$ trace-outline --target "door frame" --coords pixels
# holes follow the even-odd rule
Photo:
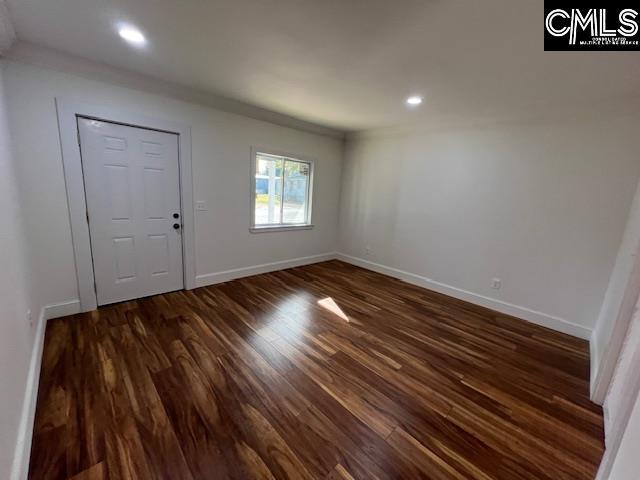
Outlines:
[[[184,288],[188,290],[196,288],[194,210],[191,147],[191,126],[181,123],[152,117],[120,109],[91,104],[66,98],[56,97],[55,101],[57,113],[68,204],[81,313],[97,309],[97,299],[89,229],[77,118],[83,117],[135,127],[161,131],[178,135],[178,152],[180,179],[180,191],[182,222],[182,244]]]

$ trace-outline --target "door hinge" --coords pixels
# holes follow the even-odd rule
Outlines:
[[[88,224],[89,222],[89,215],[88,211],[84,212],[86,213],[86,218]]]

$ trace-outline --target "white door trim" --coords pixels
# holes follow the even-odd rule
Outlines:
[[[186,289],[196,288],[194,214],[191,145],[191,129],[189,125],[151,117],[118,109],[85,103],[69,99],[57,97],[56,103],[70,220],[81,311],[85,312],[97,309],[97,300],[94,285],[94,273],[91,253],[90,236],[86,213],[86,201],[77,124],[77,116],[93,118],[99,120],[178,134],[180,177],[180,188],[183,229],[183,256],[184,284]]]

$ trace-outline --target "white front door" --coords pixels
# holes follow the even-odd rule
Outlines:
[[[178,148],[178,135],[83,118],[78,118],[78,122],[96,288],[98,306],[181,289],[183,288],[183,276]]]

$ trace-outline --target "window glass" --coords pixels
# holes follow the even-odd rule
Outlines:
[[[309,171],[309,165],[306,163],[286,160],[284,164],[284,176],[283,219],[284,223],[302,224],[306,222],[306,211],[308,191]]]
[[[283,159],[265,155],[258,155],[256,161],[256,173],[255,210],[255,225],[272,225],[281,223],[282,181]]]
[[[312,163],[301,160],[258,152],[255,159],[255,187],[253,203],[254,213],[254,227],[267,226],[278,226],[301,225],[309,224],[310,200],[310,183]]]

